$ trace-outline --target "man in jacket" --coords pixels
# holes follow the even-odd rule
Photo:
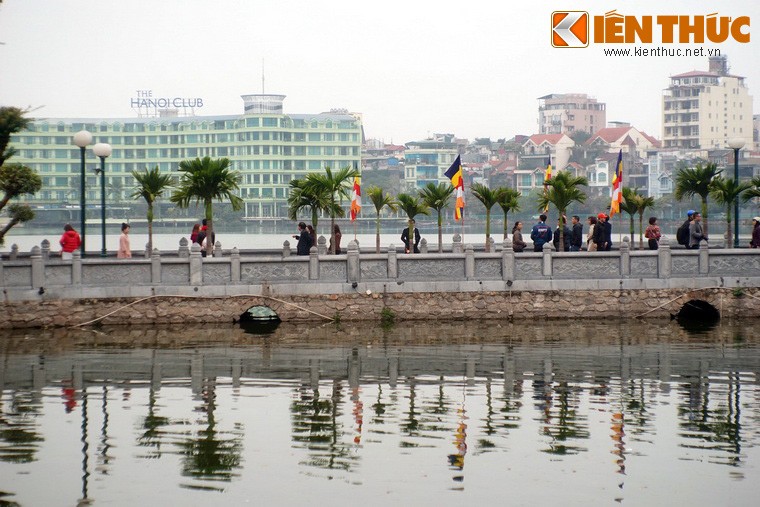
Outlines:
[[[562,251],[566,252],[571,251],[571,247],[572,233],[571,229],[567,225],[564,217],[560,220],[558,220],[558,226],[554,232],[554,236],[553,243],[556,251]],[[563,244],[562,250],[560,248],[560,228],[562,228]]]
[[[597,246],[597,251],[609,251],[610,247],[608,237],[607,226],[608,225],[607,216],[603,213],[599,213],[597,216],[597,223],[594,228],[593,237],[593,241]],[[609,236],[611,236],[611,227],[610,225]]]
[[[308,233],[306,225],[303,221],[298,224],[299,235],[294,235],[293,237],[298,240],[297,247],[297,255],[301,256],[305,256],[310,254],[310,250],[313,245],[312,238],[310,234]]]
[[[750,244],[751,248],[760,248],[760,217],[753,217],[753,223],[752,238]]]
[[[707,236],[703,234],[703,229],[701,223],[701,214],[696,211],[693,215],[691,223],[689,227],[689,244],[688,248],[693,249],[698,249],[701,241],[703,240],[707,241],[708,240]]]
[[[552,241],[552,233],[551,228],[545,224],[547,217],[544,213],[539,216],[539,222],[533,226],[531,233],[531,238],[534,245],[534,252],[541,252],[545,243]]]
[[[570,242],[570,251],[576,252],[580,251],[584,240],[583,235],[583,226],[578,215],[574,215],[571,220],[572,226],[572,238]]]
[[[410,253],[410,241],[409,228],[407,227],[402,231],[401,240],[405,246],[405,253]],[[414,235],[414,239],[413,250],[414,253],[420,253],[418,246],[421,239],[419,231],[415,226],[413,230]],[[415,220],[411,220],[413,225],[416,223]]]

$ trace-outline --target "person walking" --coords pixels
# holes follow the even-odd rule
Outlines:
[[[299,235],[293,235],[293,238],[298,241],[296,249],[297,251],[297,255],[302,256],[309,255],[311,247],[313,246],[312,237],[307,230],[307,226],[303,221],[298,224]]]
[[[121,228],[121,234],[119,240],[119,247],[117,253],[117,258],[131,258],[132,256],[129,239],[130,225],[126,223],[122,223]]]
[[[593,239],[594,237],[595,227],[597,223],[597,218],[593,216],[589,216],[587,220],[589,225],[589,229],[586,238],[587,247],[587,251],[597,251],[597,246]]]
[[[73,251],[79,248],[81,244],[81,237],[70,224],[64,224],[64,232],[59,241],[62,249],[61,254],[62,260],[72,260],[73,256]]]
[[[688,249],[698,249],[701,241],[703,240],[707,241],[708,240],[707,236],[703,234],[703,228],[701,224],[701,215],[699,212],[695,212],[692,217],[691,225],[690,223],[689,228],[689,242]]]
[[[593,242],[595,243],[597,251],[605,251],[609,250],[608,245],[606,226],[606,215],[603,213],[599,213],[597,216],[597,222],[594,228],[593,235]]]
[[[648,240],[648,246],[650,250],[657,250],[661,236],[661,232],[659,227],[656,222],[657,221],[656,217],[649,217],[649,224],[645,231],[644,235]]]
[[[760,248],[760,217],[756,217],[752,219],[752,239],[749,243],[750,248]]]
[[[311,238],[311,242],[312,246],[317,246],[318,244],[317,236],[315,230],[311,224],[310,224],[306,226],[307,231]]]
[[[753,226],[751,239],[750,244],[750,248],[760,248],[760,217],[753,217]]]
[[[522,235],[522,231],[523,223],[517,220],[513,227],[512,234],[512,243],[513,251],[518,253],[523,252],[527,245],[524,241]]]
[[[190,241],[191,245],[194,243],[200,243],[197,241],[200,233],[200,224],[196,223],[193,227],[190,237]]]
[[[605,242],[605,246],[604,251],[611,251],[612,245],[613,244],[612,239],[612,224],[610,221],[610,216],[605,214],[604,224]]]
[[[572,236],[570,242],[570,252],[578,252],[581,250],[583,242],[583,227],[581,222],[579,216],[575,215],[571,217],[572,229]]]
[[[533,226],[531,233],[531,237],[534,247],[534,252],[541,252],[545,243],[552,241],[552,233],[551,228],[545,224],[547,217],[544,213],[539,216],[539,222]]]
[[[418,246],[421,238],[418,228],[415,226],[416,222],[413,218],[411,221],[414,227],[413,231],[414,237],[413,253],[420,253]],[[410,243],[409,226],[402,231],[401,240],[405,246],[405,253],[410,253]]]

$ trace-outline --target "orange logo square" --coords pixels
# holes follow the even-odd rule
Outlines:
[[[588,23],[589,17],[588,12],[582,11],[556,11],[551,14],[552,46],[558,48],[578,48],[587,47],[589,43],[589,30]]]

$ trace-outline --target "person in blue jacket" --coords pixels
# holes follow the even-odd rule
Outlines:
[[[552,241],[552,230],[545,222],[547,218],[546,214],[541,214],[539,218],[539,222],[533,226],[531,233],[531,238],[534,245],[534,252],[541,252],[545,243]]]

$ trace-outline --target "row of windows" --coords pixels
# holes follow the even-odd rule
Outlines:
[[[287,199],[289,189],[285,187],[271,188],[241,188],[239,196],[245,199],[266,198],[270,198]],[[32,199],[27,199],[27,201],[52,201],[58,204],[64,203],[75,202],[78,200],[79,196],[78,192],[71,190],[43,190]],[[99,201],[101,194],[98,186],[98,190],[90,190],[86,191],[86,199],[91,203]],[[118,199],[125,201],[131,200],[129,196],[129,192],[122,192]],[[109,202],[113,205],[113,200],[118,197],[113,193],[108,193]]]
[[[46,122],[37,122],[30,124],[27,130],[33,132],[76,132],[80,130],[87,130],[91,132],[153,132],[176,131],[214,130],[264,127],[265,128],[295,128],[356,129],[360,124],[355,120],[316,120],[294,119],[287,117],[244,118],[229,120],[221,120],[179,121],[163,123],[157,122],[124,123],[120,122],[110,123],[106,122],[96,123],[85,123],[79,122],[68,124],[61,122],[53,124]]]
[[[94,143],[101,142],[108,143],[115,146],[124,145],[173,145],[230,143],[258,141],[305,142],[348,142],[359,143],[359,133],[323,133],[313,132],[307,133],[273,132],[265,131],[260,132],[223,133],[211,134],[163,135],[149,136],[94,136]],[[68,136],[43,136],[17,135],[12,138],[12,143],[23,145],[73,145],[72,138]]]

